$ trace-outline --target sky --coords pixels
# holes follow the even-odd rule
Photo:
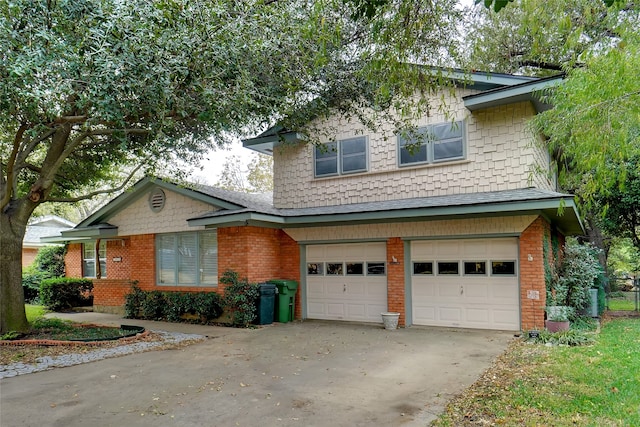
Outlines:
[[[207,160],[203,160],[204,169],[201,171],[197,171],[194,175],[198,178],[205,180],[207,184],[214,185],[219,178],[224,166],[225,161],[230,157],[235,155],[240,157],[245,165],[247,165],[251,159],[253,151],[247,148],[242,147],[242,142],[238,140],[232,143],[227,149],[219,149],[209,152]]]

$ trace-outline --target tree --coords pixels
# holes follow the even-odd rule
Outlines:
[[[216,184],[218,187],[229,190],[251,193],[265,193],[273,191],[273,157],[259,153],[252,155],[252,157],[245,171],[241,156],[232,156],[228,158],[223,166],[223,170],[220,178]]]
[[[251,193],[264,193],[273,191],[273,160],[271,156],[258,153],[259,154],[253,154],[249,163],[246,167],[241,156],[232,156],[228,158],[224,164],[222,173],[216,184],[218,187],[229,190]]]
[[[610,188],[605,192],[597,194],[595,203],[603,212],[603,228],[611,235],[630,240],[637,250],[640,250],[640,153],[627,161],[621,162],[610,166],[612,174],[624,176],[624,182]]]
[[[604,3],[591,0],[520,0],[504,5],[498,13],[488,8],[478,7],[471,10],[471,16],[468,25],[467,49],[470,67],[482,70],[540,76],[545,76],[557,74],[582,62],[588,53],[600,51],[614,42],[617,36],[616,31],[618,14],[616,10],[608,9]]]
[[[485,7],[489,9],[493,7],[494,12],[499,12],[510,4],[514,2],[514,0],[475,0],[475,4],[483,3]],[[603,4],[609,7],[613,6],[617,4],[622,4],[627,0],[602,0]]]
[[[407,119],[424,105],[426,98],[412,98],[415,90],[430,91],[442,81],[441,74],[409,63],[441,65],[453,56],[459,13],[453,0],[431,1],[340,0],[293,1],[259,0],[163,0],[151,1],[84,0],[18,0],[0,3],[0,266],[0,332],[27,330],[20,279],[20,248],[27,223],[34,210],[43,203],[77,201],[124,188],[136,175],[169,169],[178,159],[194,165],[211,146],[223,144],[230,138],[259,130],[278,120],[294,128],[333,109],[346,116],[363,116],[372,111],[382,114],[398,111]]]
[[[553,103],[554,108],[538,116],[535,122],[536,128],[548,136],[550,149],[557,154],[561,179],[566,185],[578,188],[585,201],[592,202],[598,194],[605,195],[616,186],[623,185],[632,164],[628,161],[640,153],[640,83],[637,72],[640,66],[640,31],[629,26],[623,34],[617,46],[605,53],[591,57],[582,68],[569,69],[565,83],[549,94],[548,100]]]

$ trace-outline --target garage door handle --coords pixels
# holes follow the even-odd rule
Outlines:
[[[343,284],[343,292],[346,292],[346,284]]]
[[[462,285],[460,287],[460,295],[463,295],[464,291],[464,289]]]

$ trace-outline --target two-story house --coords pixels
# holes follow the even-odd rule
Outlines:
[[[296,297],[296,318],[382,323],[380,312],[400,312],[400,325],[426,325],[523,331],[543,326],[545,298],[544,262],[548,261],[550,238],[584,233],[572,196],[556,192],[553,175],[549,174],[550,159],[540,139],[527,131],[527,121],[547,106],[538,101],[537,91],[560,82],[561,77],[543,79],[499,74],[453,72],[448,76],[458,84],[454,95],[447,95],[450,116],[435,108],[417,122],[417,136],[388,135],[389,127],[382,123],[376,133],[361,124],[336,118],[313,124],[332,128],[332,136],[311,145],[304,134],[275,127],[243,143],[248,148],[274,156],[274,199],[199,186],[188,189],[158,180],[144,179],[63,236],[69,243],[67,274],[95,277],[95,310],[120,310],[132,280],[144,289],[222,291],[217,278],[229,268],[255,282],[276,278],[297,280],[300,284]]]

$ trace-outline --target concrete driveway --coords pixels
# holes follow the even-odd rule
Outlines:
[[[384,330],[381,326],[326,322],[307,321],[272,325],[250,330],[210,327],[200,328],[209,338],[202,342],[174,350],[153,351],[0,380],[0,425],[4,427],[21,426],[384,426],[425,426],[440,413],[449,399],[473,383],[497,355],[504,350],[513,333],[416,327],[391,331]],[[145,322],[157,330],[168,324]],[[195,332],[191,325],[183,325],[190,333]]]

